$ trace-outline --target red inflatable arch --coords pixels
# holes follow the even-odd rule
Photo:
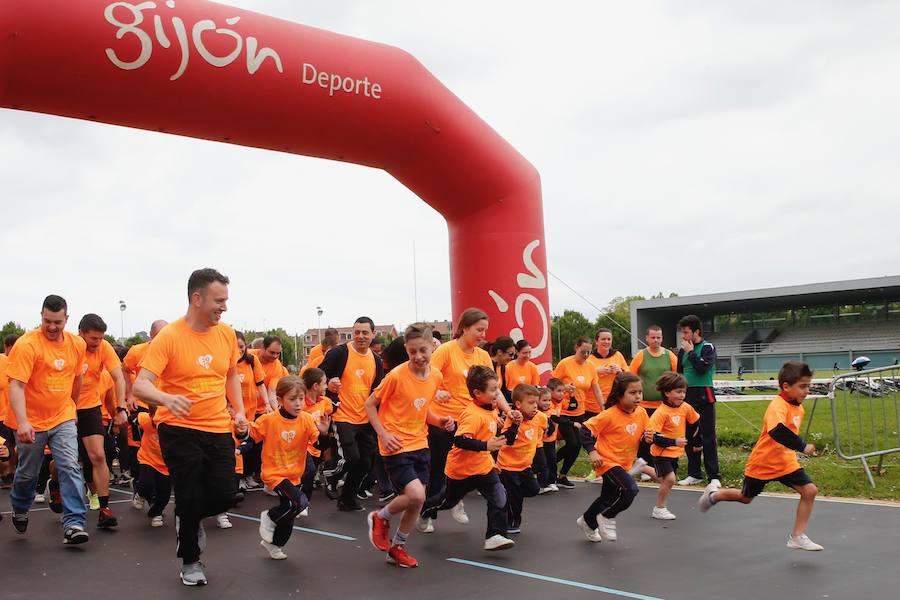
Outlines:
[[[491,314],[491,334],[530,339],[543,372],[549,369],[550,351],[546,265],[540,182],[536,169],[446,88],[411,55],[397,48],[341,35],[218,4],[195,0],[75,0],[29,0],[3,3],[0,13],[0,106],[64,116],[360,164],[386,170],[444,216],[449,226],[453,315],[470,306],[480,306]]]

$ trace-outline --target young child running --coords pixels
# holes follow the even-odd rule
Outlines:
[[[537,387],[527,384],[519,384],[512,390],[512,401],[514,408],[522,413],[521,422],[517,426],[511,417],[507,416],[504,426],[508,431],[517,427],[517,433],[512,445],[505,445],[498,451],[497,466],[501,469],[500,478],[506,491],[508,500],[507,504],[508,534],[520,534],[524,498],[536,496],[541,488],[531,466],[538,449],[548,428],[549,418],[537,409],[541,391]]]
[[[138,473],[134,482],[135,494],[132,501],[133,508],[142,509],[145,501],[150,505],[147,515],[150,519],[150,527],[160,527],[164,526],[163,513],[170,499],[172,485],[170,475],[162,456],[157,429],[152,418],[156,411],[156,406],[150,406],[150,412],[141,411],[133,414],[131,418],[135,420],[140,430],[140,447],[137,453]]]
[[[327,380],[324,371],[314,367],[310,367],[304,371],[302,377],[306,390],[304,401],[303,411],[308,413],[317,421],[324,417],[330,427],[330,416],[333,412],[333,403],[325,394],[327,387]],[[314,489],[315,479],[321,460],[322,450],[328,446],[328,438],[324,437],[315,442],[308,450],[306,461],[306,465],[301,483],[301,490],[310,501]],[[308,515],[308,509],[305,509],[303,516]]]
[[[806,443],[799,435],[799,430],[804,414],[802,403],[809,393],[813,373],[807,364],[799,361],[787,361],[780,370],[778,377],[780,394],[770,402],[765,414],[763,429],[750,455],[745,469],[742,489],[718,489],[709,485],[700,499],[698,506],[700,511],[706,513],[713,505],[723,502],[738,502],[748,504],[763,491],[767,483],[776,480],[800,493],[794,526],[787,540],[787,548],[815,551],[823,550],[823,546],[812,541],[805,533],[818,489],[806,472],[800,467],[797,457],[798,451],[810,457],[815,453],[815,445]]]
[[[602,477],[601,494],[575,522],[591,542],[617,541],[617,534],[615,517],[631,505],[639,490],[634,481],[627,471],[635,461],[640,441],[647,429],[649,420],[645,410],[639,405],[642,398],[642,384],[638,376],[626,371],[617,375],[605,403],[604,411],[584,422],[580,431],[584,448],[588,451],[593,468],[598,477]]]
[[[400,567],[409,568],[418,566],[418,561],[406,552],[405,545],[425,501],[425,487],[429,478],[430,455],[428,447],[428,424],[451,432],[456,425],[451,416],[437,416],[430,409],[431,401],[440,394],[450,395],[441,390],[443,378],[440,372],[430,367],[431,355],[433,349],[431,327],[421,324],[413,324],[406,328],[404,335],[404,345],[410,360],[392,369],[366,401],[365,407],[371,423],[378,436],[379,448],[388,476],[398,495],[379,511],[372,511],[367,517],[370,541],[379,550],[387,553],[387,561]],[[391,542],[389,535],[391,517],[401,514],[400,523]]]
[[[467,388],[473,400],[461,413],[453,442],[453,446],[448,455],[445,471],[447,478],[446,486],[442,492],[427,498],[422,511],[420,524],[429,518],[434,518],[439,510],[452,509],[468,492],[477,489],[487,503],[487,530],[483,549],[492,551],[511,548],[516,544],[507,537],[507,495],[498,475],[491,453],[514,441],[517,431],[516,427],[498,435],[498,415],[496,407],[500,394],[497,374],[493,369],[478,365],[470,368],[466,378]],[[516,412],[516,416],[520,419],[520,413]]]
[[[307,452],[310,445],[317,440],[320,433],[327,433],[328,426],[324,416],[316,422],[310,414],[303,411],[305,387],[301,378],[294,376],[284,376],[278,382],[275,389],[280,409],[260,416],[250,424],[248,440],[241,444],[242,455],[255,444],[262,443],[262,478],[264,483],[277,494],[280,501],[276,507],[261,512],[259,531],[262,545],[273,559],[279,560],[287,558],[283,550],[292,533],[294,518],[308,506],[308,500],[299,487],[305,469]]]
[[[656,504],[651,513],[652,518],[662,520],[672,520],[677,517],[667,509],[667,499],[675,482],[679,458],[684,454],[684,448],[687,444],[685,433],[687,424],[695,424],[699,419],[699,415],[690,404],[684,402],[687,389],[687,380],[683,375],[673,372],[667,372],[659,377],[655,385],[663,400],[650,418],[649,429],[652,434],[650,453],[654,460],[656,476],[660,484]],[[638,457],[637,462],[643,462]]]
[[[554,401],[554,394],[549,387],[539,387],[540,395],[538,402],[538,409],[548,418],[548,428],[542,438],[542,442],[538,445],[532,465],[533,470],[537,477],[539,485],[539,495],[559,491],[556,481],[557,466],[556,461],[556,442],[558,435],[558,420],[561,408],[561,402],[564,395],[564,385],[561,380],[551,379],[548,385],[555,382],[559,391]]]

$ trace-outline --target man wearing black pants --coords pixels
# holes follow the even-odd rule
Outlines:
[[[682,334],[682,346],[679,350],[677,361],[678,372],[684,375],[688,382],[687,394],[685,400],[701,415],[699,420],[695,425],[688,424],[686,432],[688,443],[686,450],[688,462],[688,476],[677,483],[681,485],[693,485],[702,483],[703,475],[701,468],[701,451],[695,450],[698,434],[701,439],[703,460],[710,486],[721,487],[716,435],[715,398],[713,383],[715,373],[716,351],[714,345],[702,339],[701,319],[693,314],[682,318],[678,324]]]
[[[135,397],[159,407],[155,415],[163,458],[169,470],[175,493],[177,556],[182,559],[181,580],[186,586],[204,585],[208,582],[199,558],[207,542],[201,519],[227,511],[233,504],[237,489],[235,479],[235,448],[231,430],[243,435],[248,428],[236,366],[240,355],[234,330],[220,321],[228,300],[228,278],[212,269],[202,269],[192,272],[188,284],[189,307],[185,316],[162,329],[149,347],[134,387]],[[153,384],[161,379],[160,390]],[[234,415],[232,424],[228,402]]]
[[[369,348],[374,335],[374,322],[368,317],[360,317],[354,322],[352,342],[334,347],[326,356],[318,368],[325,372],[328,385],[328,395],[336,405],[333,419],[344,460],[344,468],[331,475],[327,484],[333,495],[337,480],[346,473],[346,479],[337,504],[338,509],[344,511],[359,511],[364,510],[355,497],[360,484],[370,470],[377,442],[376,437],[365,410],[365,401],[382,380],[385,371],[381,362]]]

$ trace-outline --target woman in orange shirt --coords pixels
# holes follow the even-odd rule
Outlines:
[[[506,370],[508,366],[516,357],[516,346],[514,340],[508,336],[500,336],[494,342],[489,344],[486,348],[490,356],[500,383],[500,388],[503,395],[507,402],[511,404],[511,389],[513,388],[508,387]]]
[[[574,349],[575,355],[561,359],[552,373],[554,377],[562,380],[566,386],[567,395],[563,402],[559,422],[559,432],[566,444],[558,451],[557,459],[563,461],[556,481],[559,488],[573,489],[575,485],[568,480],[567,475],[580,453],[581,445],[576,425],[585,420],[585,401],[589,392],[598,398],[602,398],[595,367],[588,361],[592,347],[591,341],[585,336],[577,338]]]
[[[517,342],[515,346],[516,352],[516,358],[508,363],[505,370],[506,380],[506,388],[508,392],[512,392],[518,384],[525,384],[536,386],[540,386],[540,376],[537,366],[530,359],[532,348],[528,341],[523,339]]]
[[[595,473],[603,479],[601,494],[575,522],[590,542],[617,541],[617,534],[615,517],[631,505],[639,490],[636,484],[628,472],[635,460],[641,439],[648,433],[649,418],[640,404],[642,397],[642,383],[638,376],[626,371],[617,375],[603,411],[582,424],[581,433],[586,448],[592,447],[589,456]]]

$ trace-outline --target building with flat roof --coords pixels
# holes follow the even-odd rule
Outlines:
[[[785,360],[804,360],[817,370],[847,369],[854,358],[864,355],[871,359],[870,367],[890,365],[900,361],[900,276],[882,277],[638,301],[631,303],[632,353],[641,349],[646,328],[652,324],[662,326],[665,346],[676,349],[680,342],[677,326],[678,319],[692,313],[701,318],[705,338],[716,345],[718,356],[717,371],[734,373],[740,368],[748,372],[777,371]]]

